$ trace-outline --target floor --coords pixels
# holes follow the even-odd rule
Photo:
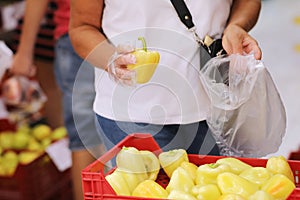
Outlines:
[[[288,158],[290,152],[298,150],[300,147],[300,71],[300,0],[264,0],[262,4],[262,11],[258,23],[250,33],[258,40],[263,52],[263,60],[266,66],[269,70],[278,89],[282,98],[287,114],[287,127],[286,134],[278,151],[274,155],[282,155]]]

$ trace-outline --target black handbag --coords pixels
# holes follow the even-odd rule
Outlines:
[[[226,54],[225,50],[223,48],[222,43],[222,39],[217,39],[213,40],[208,35],[204,40],[199,37],[196,32],[195,26],[192,19],[192,16],[184,1],[185,0],[170,0],[176,11],[178,15],[178,16],[182,22],[194,35],[194,37],[196,41],[199,45],[200,55],[200,69],[213,57],[220,55]]]

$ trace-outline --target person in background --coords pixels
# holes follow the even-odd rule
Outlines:
[[[90,164],[95,160],[95,156],[99,156],[104,153],[104,147],[101,140],[98,135],[95,124],[96,120],[92,108],[92,104],[95,94],[93,82],[94,78],[94,73],[92,67],[84,65],[85,71],[84,76],[76,76],[83,61],[74,51],[68,35],[68,29],[70,8],[70,4],[69,0],[55,0],[57,8],[54,13],[55,31],[54,29],[55,49],[54,69],[56,80],[62,92],[63,98],[63,106],[64,124],[68,131],[69,143],[69,147],[72,152],[72,163],[71,170],[74,194],[75,199],[79,200],[83,198],[81,174],[81,170]],[[34,51],[35,43],[41,22],[45,14],[50,0],[26,0],[26,6],[22,31],[18,48],[14,56],[13,62],[10,71],[14,74],[29,76],[34,76],[36,72],[36,67],[34,64]],[[76,81],[77,86],[84,89],[76,90],[76,98],[74,98],[73,91],[73,87]]]
[[[94,101],[94,108],[99,124],[104,143],[108,149],[119,142],[128,134],[136,132],[143,133],[151,133],[163,150],[178,148],[184,148],[189,153],[219,155],[219,150],[206,122],[206,114],[209,108],[209,102],[199,77],[199,49],[192,32],[186,28],[179,19],[175,10],[170,1],[154,0],[141,0],[137,1],[129,0],[88,0],[71,0],[71,18],[69,32],[71,40],[76,52],[95,67],[95,79],[96,97]],[[197,34],[201,39],[207,35],[213,38],[223,38],[223,46],[228,54],[245,54],[253,53],[256,59],[261,59],[261,51],[256,40],[248,33],[258,20],[261,6],[261,0],[216,0],[212,1],[204,0],[188,0],[184,2],[190,10],[194,21]],[[159,52],[160,56],[159,64],[151,80],[144,84],[136,84],[136,71],[127,69],[129,65],[136,64],[138,58],[131,53],[135,50],[133,43],[140,35],[146,39],[149,49]]]

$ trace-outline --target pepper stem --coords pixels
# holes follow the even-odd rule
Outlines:
[[[213,163],[209,164],[209,168],[210,167],[213,169],[217,168],[219,165],[218,163]]]
[[[139,40],[142,42],[143,46],[143,50],[146,51],[147,51],[147,47],[146,42],[144,37],[138,37],[138,41]]]

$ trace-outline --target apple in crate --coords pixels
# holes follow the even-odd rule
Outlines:
[[[11,149],[13,144],[13,140],[14,134],[13,132],[8,131],[6,132],[2,132],[0,135],[0,146],[4,149]]]
[[[41,153],[36,151],[23,151],[19,153],[18,157],[19,163],[24,165],[28,164],[32,162],[36,159],[41,155]]]
[[[52,130],[49,125],[43,124],[39,124],[35,126],[32,129],[32,134],[37,140],[41,141],[45,138],[49,137],[51,134]]]
[[[18,165],[18,156],[16,152],[9,150],[4,153],[1,159],[1,164],[5,172],[4,172],[6,176],[12,176],[14,173]]]
[[[34,151],[44,150],[43,149],[43,148],[42,144],[38,142],[35,138],[30,138],[27,148],[27,150]]]
[[[21,133],[17,133],[15,134],[14,134],[12,147],[15,149],[25,149],[27,146],[29,142],[30,138],[31,137],[27,134]]]
[[[59,127],[58,127],[53,130],[51,136],[51,138],[53,141],[62,139],[63,138],[67,136],[67,131],[65,127],[63,126]]]

